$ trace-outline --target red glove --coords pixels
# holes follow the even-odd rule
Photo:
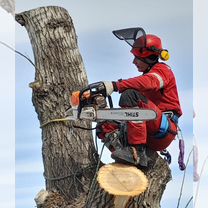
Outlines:
[[[106,134],[113,132],[118,129],[119,129],[119,127],[117,123],[112,121],[103,121],[105,122],[101,122],[97,124],[96,130],[96,134],[100,140],[101,139],[104,143],[106,138],[107,138]]]

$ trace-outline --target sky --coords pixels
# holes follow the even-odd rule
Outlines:
[[[0,122],[0,130],[1,134],[0,141],[0,165],[1,169],[0,174],[0,207],[9,208],[14,206],[15,188],[15,151],[15,90],[14,86],[15,80],[15,55],[4,46],[0,44],[0,88],[1,102],[0,113],[1,117]],[[0,40],[14,47],[15,37],[14,32],[14,28],[15,24],[12,16],[7,14],[0,6],[0,23],[1,29],[0,36]]]
[[[194,56],[193,87],[194,107],[196,115],[193,121],[194,127],[194,134],[195,142],[198,146],[199,152],[199,173],[201,173],[201,179],[199,184],[194,184],[194,196],[196,196],[196,191],[198,195],[195,201],[195,206],[200,208],[206,207],[207,196],[208,178],[208,164],[207,160],[208,154],[207,148],[208,148],[207,142],[208,134],[206,122],[208,115],[207,102],[205,99],[207,95],[208,89],[207,76],[207,72],[208,64],[206,56],[208,49],[208,45],[206,44],[206,40],[208,36],[208,28],[204,26],[204,20],[207,19],[207,2],[202,0],[198,1],[200,3],[194,2],[194,34],[193,54]],[[197,192],[197,185],[199,191]]]
[[[113,0],[100,1],[90,0],[82,1],[78,0],[74,1],[70,0],[57,1],[37,0],[36,1],[16,0],[16,13],[42,6],[56,5],[61,6],[67,9],[72,18],[78,37],[78,44],[87,72],[89,83],[104,80],[109,81],[137,76],[138,72],[132,62],[133,58],[129,51],[131,50],[126,43],[119,40],[112,34],[113,30],[130,27],[143,27],[147,33],[155,34],[161,37],[163,43],[163,47],[169,50],[171,57],[167,64],[171,66],[175,74],[177,81],[179,94],[183,111],[183,115],[179,124],[182,130],[186,145],[186,159],[192,147],[193,139],[193,125],[192,118],[194,105],[196,113],[194,132],[200,151],[199,171],[202,165],[203,160],[206,156],[206,146],[204,143],[206,136],[201,129],[206,127],[204,122],[207,109],[199,101],[203,99],[206,92],[207,83],[205,79],[205,74],[195,68],[203,69],[208,66],[203,65],[205,53],[201,51],[207,51],[205,41],[200,41],[197,39],[204,40],[207,36],[207,31],[200,33],[204,28],[200,20],[204,19],[205,11],[205,3],[200,0],[200,6],[195,3],[194,10],[194,33],[193,32],[193,16],[192,1],[188,0],[180,1],[179,0],[168,2],[163,0],[153,1],[145,1],[135,0],[123,1]],[[10,95],[1,116],[8,117],[7,112],[11,112],[10,125],[4,128],[2,132],[4,137],[4,131],[11,132],[12,138],[6,142],[0,139],[3,150],[0,154],[0,158],[6,157],[10,165],[4,164],[6,172],[1,178],[0,184],[11,189],[11,198],[14,197],[14,189],[10,188],[14,185],[14,146],[16,150],[16,208],[34,207],[35,204],[33,199],[40,189],[44,188],[44,183],[41,150],[41,132],[38,119],[31,101],[31,90],[27,85],[34,80],[34,68],[24,59],[17,55],[15,73],[14,75],[14,54],[6,49],[1,48],[2,55],[8,55],[1,63],[5,69],[10,64],[11,71],[1,71],[5,76],[9,77],[9,82],[4,83],[5,79],[0,82],[4,86],[8,85],[8,88],[1,87],[1,89],[6,89],[10,90]],[[175,208],[177,202],[183,174],[179,169],[177,164],[178,150],[178,142],[177,140],[167,149],[171,152],[173,160],[171,166],[173,179],[168,184],[161,202],[161,207]],[[33,59],[33,55],[29,39],[27,34],[25,28],[15,23],[15,41],[16,49]],[[187,171],[181,203],[181,207],[185,207],[188,200],[192,194],[192,178],[191,161]],[[6,27],[5,22],[1,22],[4,26],[4,33],[1,32],[0,40],[7,42],[14,46],[14,27]],[[197,200],[197,207],[203,208],[205,204],[202,204],[207,182],[206,177],[202,177],[199,196]],[[1,20],[4,15],[10,24],[14,24],[11,16],[0,10]],[[8,198],[2,197],[5,201],[2,207],[13,207],[14,203],[9,203]],[[103,158],[104,162],[110,162],[109,152],[105,151]],[[16,145],[14,145],[14,116],[16,123]],[[8,177],[12,178],[11,183],[7,184],[3,183]],[[119,99],[116,93],[113,97],[115,102]],[[11,56],[12,61],[5,61]],[[2,96],[6,90],[2,90]],[[8,103],[14,103],[11,107]],[[14,115],[14,108],[17,110]]]

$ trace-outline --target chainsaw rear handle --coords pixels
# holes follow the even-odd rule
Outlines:
[[[108,100],[110,108],[113,108],[113,103],[112,98],[109,94],[108,99]]]

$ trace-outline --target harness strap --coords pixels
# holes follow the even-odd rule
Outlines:
[[[160,139],[164,138],[168,133],[170,133],[174,135],[177,135],[177,132],[172,130],[171,131],[170,125],[171,127],[170,122],[168,118],[170,118],[170,120],[172,120],[176,125],[178,122],[178,116],[174,115],[172,111],[167,111],[169,112],[165,112],[162,114],[162,118],[159,132],[154,135],[155,138]]]

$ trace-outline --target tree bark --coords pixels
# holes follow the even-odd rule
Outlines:
[[[67,11],[63,8],[52,6],[48,6],[16,14],[16,21],[26,28],[32,45],[35,61],[35,81],[29,85],[33,89],[32,101],[38,116],[40,126],[54,119],[65,117],[65,111],[70,107],[69,100],[71,93],[88,85],[87,76],[80,53],[78,49],[77,38],[72,20]],[[72,127],[72,122],[52,122],[42,127],[42,153],[44,168],[44,173],[46,184],[46,189],[52,194],[57,193],[64,202],[56,207],[86,207],[90,208],[101,207],[114,207],[113,202],[113,197],[100,189],[98,183],[93,179],[98,161],[98,157],[95,149],[91,131],[76,129]],[[139,197],[130,200],[128,207],[150,207],[159,208],[161,198],[167,182],[171,179],[170,170],[166,162],[154,152],[150,151],[148,155],[152,158],[150,168],[144,171],[149,180],[149,186],[147,191]],[[80,121],[75,124],[85,127],[91,127],[91,123],[84,121]],[[56,197],[50,197],[50,201],[54,198],[54,204],[59,203]],[[94,181],[94,186],[90,188],[92,181]],[[48,207],[49,205],[42,205],[42,207]]]

